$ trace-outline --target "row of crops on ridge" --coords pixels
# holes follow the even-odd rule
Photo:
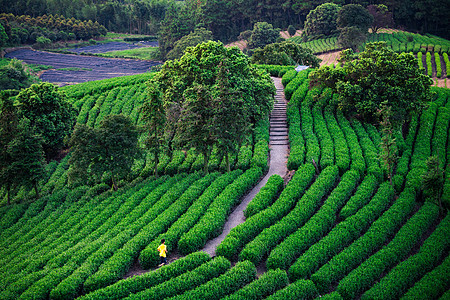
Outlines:
[[[307,70],[301,72],[287,71],[282,79],[288,104],[287,113],[289,128],[290,154],[287,162],[289,170],[296,170],[293,177],[285,186],[281,176],[273,175],[245,210],[246,221],[233,229],[218,246],[214,258],[201,251],[206,242],[220,234],[227,217],[240,200],[262,177],[267,166],[267,146],[268,124],[263,125],[248,142],[250,160],[246,168],[239,166],[239,153],[233,171],[223,174],[219,164],[206,175],[191,169],[179,169],[189,157],[188,151],[175,171],[167,172],[167,165],[161,177],[141,176],[114,192],[102,185],[69,189],[66,183],[67,161],[54,166],[41,198],[31,204],[0,207],[0,299],[314,299],[319,297],[327,299],[445,299],[449,297],[450,245],[450,215],[443,213],[421,191],[421,179],[428,156],[437,155],[448,178],[450,157],[449,133],[450,92],[436,87],[436,98],[423,113],[414,117],[406,134],[396,133],[399,157],[392,184],[387,181],[386,172],[379,159],[381,135],[375,126],[346,118],[336,107],[336,96],[328,89],[309,89]],[[112,112],[128,112],[139,125],[139,112],[133,112],[142,99],[146,79],[143,75],[67,87],[66,91],[79,111],[78,121],[96,127],[97,118]],[[137,261],[141,267],[152,269],[158,264],[157,244],[164,237],[170,254],[176,252],[181,257],[167,265],[144,274],[122,279]],[[444,189],[444,201],[449,202],[450,184],[447,180]],[[146,160],[136,172],[145,170]],[[257,275],[257,267],[266,271]]]
[[[388,46],[395,52],[400,53],[411,53],[417,57],[419,68],[423,68],[425,73],[431,77],[444,78],[450,77],[450,63],[449,59],[450,47],[450,41],[439,37],[428,34],[424,35],[406,32],[395,32],[391,33],[370,33],[365,43],[358,48],[361,52],[364,48],[366,43],[373,42],[386,42]],[[306,42],[302,42],[300,35],[289,39],[305,47],[311,49],[315,55],[335,51],[342,50],[338,43],[338,35]]]

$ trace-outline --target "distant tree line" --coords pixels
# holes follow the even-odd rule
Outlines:
[[[96,21],[111,31],[122,32],[156,34],[161,28],[163,32],[167,32],[169,27],[175,41],[193,31],[197,28],[202,27],[212,32],[215,39],[224,42],[236,39],[240,32],[251,29],[256,22],[268,22],[276,28],[287,28],[290,24],[302,27],[309,12],[318,6],[327,2],[339,5],[354,4],[359,4],[365,7],[372,5],[384,4],[392,14],[395,24],[411,31],[417,31],[433,33],[448,38],[450,34],[447,29],[449,25],[448,11],[450,11],[450,1],[433,2],[428,0],[311,0],[288,0],[278,1],[274,0],[256,1],[226,0],[186,0],[182,1],[168,0],[122,0],[118,1],[104,0],[87,1],[83,0],[0,0],[0,12],[36,17],[46,14],[56,14],[71,18]]]
[[[15,44],[36,43],[39,37],[43,37],[48,39],[53,42],[58,41],[62,41],[78,39],[89,39],[102,35],[106,35],[107,31],[105,27],[96,22],[90,21],[83,21],[73,18],[66,18],[60,15],[45,15],[36,17],[32,17],[28,15],[22,15],[18,16],[11,14],[2,13],[0,16],[0,24],[4,29],[7,36],[6,43]]]

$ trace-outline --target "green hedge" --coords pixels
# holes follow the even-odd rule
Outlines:
[[[239,251],[245,244],[249,242],[255,237],[264,229],[270,226],[279,220],[289,212],[295,205],[297,201],[303,194],[310,184],[314,177],[315,169],[312,164],[306,164],[299,168],[295,173],[293,177],[281,193],[278,199],[269,207],[250,217],[243,223],[233,228],[225,238],[219,245],[216,250],[216,255],[222,255],[231,260]]]
[[[63,234],[62,240],[57,241],[41,251],[35,251],[35,257],[25,252],[23,254],[27,257],[16,257],[20,261],[3,274],[19,274],[25,272],[29,274],[36,271],[41,270],[45,265],[45,270],[44,274],[38,277],[34,276],[5,276],[3,283],[7,284],[18,280],[17,284],[9,286],[18,293],[21,293],[36,281],[55,269],[56,271],[67,263],[75,268],[88,256],[99,248],[101,244],[109,237],[104,233],[111,231],[111,227],[115,226],[125,216],[143,199],[144,194],[132,197],[129,202],[125,203],[126,199],[134,195],[143,186],[137,186],[130,189],[125,193],[112,196],[103,201],[104,195],[100,196],[93,201],[95,202],[100,200],[100,205],[92,205],[91,201],[85,209],[81,210],[84,215],[74,215],[75,218],[80,217],[77,222],[84,227],[68,231],[69,235]],[[55,280],[45,284],[49,284],[47,293],[59,282]],[[34,230],[41,230],[40,226],[46,223],[42,223],[34,226]],[[42,283],[41,291],[45,291],[45,285]],[[58,195],[60,193],[54,193],[50,199]],[[89,242],[79,243],[83,240]],[[105,197],[111,194],[105,193]],[[38,243],[34,247],[39,248]],[[88,241],[90,241],[97,241],[94,243]],[[33,229],[28,232],[32,233]]]
[[[367,168],[365,172],[369,175],[374,175],[381,183],[384,179],[384,175],[383,171],[380,166],[380,161],[379,157],[380,150],[375,146],[364,128],[359,120],[353,119],[351,123],[354,130],[358,137],[364,156]]]
[[[365,206],[371,199],[378,186],[378,180],[372,175],[367,175],[364,179],[359,186],[356,192],[347,202],[344,206],[339,213],[339,217],[344,220],[355,214],[359,210]]]
[[[274,269],[279,268],[284,269],[288,269],[297,258],[302,253],[325,235],[332,228],[336,221],[336,217],[337,213],[352,194],[359,180],[359,173],[353,169],[344,174],[336,188],[331,193],[317,212],[306,222],[304,226],[299,228],[297,231],[290,235],[283,241],[270,253],[266,263],[267,269]]]
[[[434,268],[440,261],[444,257],[448,255],[448,251],[450,244],[450,213],[446,218],[441,221],[436,229],[424,242],[417,253],[397,265],[393,269],[362,296],[362,299],[371,299],[378,297],[385,299],[398,299],[417,281],[426,273]],[[415,232],[424,233],[438,216],[437,207],[433,204],[426,203],[423,207],[414,217],[416,224]],[[406,236],[397,243],[398,244],[392,247],[402,248],[402,253],[404,248],[408,249],[411,243],[405,242],[410,240]],[[441,293],[445,292],[445,288],[442,287],[442,281],[436,281],[437,288],[441,282]],[[422,212],[423,216],[423,220],[417,220],[416,215]],[[397,239],[404,232],[399,232],[391,243],[395,243]],[[393,265],[393,260],[383,259],[389,263],[389,267]],[[399,262],[404,253],[399,254],[393,251],[398,257]],[[388,255],[387,250],[380,253],[381,254]],[[420,239],[420,235],[415,235],[416,239]],[[450,268],[447,268],[447,274],[449,274]],[[449,262],[446,267],[450,267]],[[447,276],[447,282],[450,282]],[[411,234],[412,238],[415,234]],[[443,273],[439,276],[443,277]]]
[[[128,300],[137,299],[146,299],[148,300],[153,299],[157,300],[175,296],[195,288],[223,274],[231,267],[231,263],[226,259],[222,257],[217,257],[214,259],[205,263],[193,270],[182,274],[178,277],[172,278],[156,286],[149,288],[137,293],[129,295],[130,296],[123,298]]]
[[[338,178],[338,168],[335,166],[330,166],[322,171],[316,180],[297,203],[295,207],[288,214],[275,224],[263,230],[254,240],[247,244],[239,255],[239,260],[249,260],[256,264],[260,263],[264,256],[268,254],[281,241],[305,223],[314,213],[320,204],[322,198],[333,189]]]
[[[226,273],[203,284],[192,290],[188,291],[183,294],[167,299],[176,300],[186,299],[193,300],[191,299],[202,300],[219,299],[235,292],[254,280],[256,276],[256,267],[248,261],[238,263]]]
[[[402,260],[416,244],[421,237],[428,229],[438,217],[438,206],[427,202],[423,207],[406,222],[400,229],[390,243],[370,257],[339,282],[337,290],[345,299],[353,299],[375,283],[378,278],[385,272]],[[385,296],[389,296],[388,292]]]
[[[267,71],[270,75],[270,76],[277,77],[282,77],[285,73],[294,69],[294,66],[290,66],[272,65],[253,65],[260,69],[263,69]]]
[[[264,273],[257,279],[247,285],[233,294],[222,299],[226,300],[232,300],[251,299],[258,300],[263,299],[288,285],[288,277],[285,271],[278,269],[276,270],[270,270]]]
[[[431,54],[430,52],[426,52],[426,59],[427,71],[427,75],[431,77],[432,77],[433,74],[431,58]]]
[[[164,173],[167,175],[171,175],[172,176],[177,173],[185,158],[185,154],[184,152],[180,150],[177,150],[173,153],[171,161],[166,165]]]
[[[177,220],[167,231],[159,236],[142,251],[139,256],[140,265],[145,269],[156,266],[159,262],[159,254],[156,249],[160,243],[161,239],[165,239],[167,248],[169,253],[176,248],[179,240],[183,234],[191,229],[206,211],[209,206],[214,199],[230,184],[240,175],[242,174],[242,170],[236,170],[223,175],[216,179],[189,208],[184,215]]]
[[[450,256],[447,256],[442,263],[431,271],[426,274],[411,287],[401,298],[402,300],[413,299],[417,300],[421,299],[425,300],[432,299],[437,299],[444,294],[450,285]]]
[[[272,295],[266,298],[266,300],[296,300],[300,299],[305,300],[312,299],[316,298],[319,294],[313,282],[309,280],[299,280],[290,284],[285,288],[280,290]]]
[[[449,78],[450,78],[450,61],[448,55],[448,53],[443,53],[443,56],[444,62],[446,66],[446,77]]]
[[[121,280],[111,285],[80,297],[79,300],[110,299],[110,300],[121,299],[133,293],[137,293],[144,290],[160,284],[177,277],[198,267],[209,261],[210,261],[210,255],[204,252],[195,252],[179,259],[154,271],[153,271],[136,276]]]
[[[436,65],[436,74],[437,78],[441,78],[442,76],[442,69],[440,55],[438,52],[434,52],[434,56]]]
[[[250,166],[250,164],[252,157],[252,146],[250,145],[245,145],[241,146],[238,153],[237,162],[235,166],[235,169],[247,170]]]
[[[339,125],[343,132],[345,136],[349,150],[350,154],[351,161],[350,165],[350,169],[354,169],[358,171],[362,175],[366,170],[366,166],[365,161],[361,147],[357,136],[351,126],[349,122],[344,116],[342,112],[339,109],[336,113]],[[336,97],[338,96],[333,96]]]
[[[316,132],[320,147],[320,152],[321,154],[319,163],[321,170],[331,165],[335,164],[334,157],[335,159],[335,152],[334,145],[333,141],[329,132],[324,118],[322,112],[322,106],[320,101],[313,106],[312,111],[314,127],[315,132]],[[325,101],[331,99],[331,93],[332,93],[330,89],[326,89],[322,94],[321,97],[323,97]]]
[[[295,70],[288,70],[282,77],[282,84],[285,88],[289,82],[295,78],[298,74],[299,73]]]
[[[182,236],[178,244],[178,249],[181,253],[185,254],[193,252],[204,246],[208,240],[220,234],[222,228],[232,208],[236,206],[247,191],[255,185],[262,176],[262,170],[259,168],[251,168],[240,176],[231,184],[211,203],[206,212],[195,226]]]
[[[216,174],[210,174],[200,179],[200,174],[192,174],[174,188],[168,191],[161,199],[160,205],[153,206],[151,210],[158,208],[160,209],[153,220],[144,222],[140,220],[133,223],[133,227],[140,229],[125,242],[118,242],[122,245],[107,261],[106,259],[96,273],[90,276],[84,283],[83,287],[84,291],[89,292],[109,285],[121,278],[128,270],[143,249],[160,234],[167,230],[189,207],[203,192],[217,176]],[[123,237],[128,236],[130,232],[123,231]]]
[[[387,183],[383,183],[376,194],[371,201],[355,214],[351,216],[347,219],[339,223],[331,230],[329,234],[312,246],[304,253],[297,260],[289,269],[290,278],[293,280],[309,277],[322,266],[328,262],[332,257],[336,255],[348,246],[370,227],[373,221],[377,219],[391,202],[394,194],[392,187]],[[315,281],[314,276],[312,276],[313,281]]]
[[[420,126],[418,130],[413,152],[412,155],[410,168],[421,168],[425,167],[425,162],[427,158],[431,155],[431,145],[430,141],[432,140],[433,132],[437,111],[437,104],[431,103],[428,109],[421,114],[420,121]]]
[[[322,295],[316,298],[316,299],[325,300],[341,300],[343,299],[341,295],[337,292],[333,292],[328,294]]]
[[[330,260],[315,273],[311,277],[321,292],[327,291],[332,283],[336,282],[344,278],[349,271],[355,268],[366,259],[370,255],[375,251],[381,248],[388,239],[404,222],[415,207],[415,189],[409,188],[403,191],[394,203],[382,216],[372,223],[366,233]]]
[[[288,159],[287,166],[289,170],[296,170],[304,163],[305,157],[305,143],[302,132],[301,127],[301,120],[299,108],[301,103],[306,95],[308,88],[309,82],[307,79],[303,84],[296,89],[291,100],[287,105],[287,119],[289,126],[289,141],[290,151]]]
[[[284,91],[285,97],[288,102],[291,98],[293,94],[297,89],[298,87],[304,83],[308,76],[309,71],[304,70],[306,71],[298,72],[294,78],[290,80],[288,84],[286,85],[282,84],[285,86]]]
[[[93,232],[89,236],[94,242],[87,245],[87,243],[78,243],[76,247],[72,247],[67,251],[60,251],[56,252],[49,249],[49,255],[43,260],[33,261],[21,271],[41,270],[44,265],[46,270],[38,277],[28,276],[18,281],[16,285],[11,285],[15,292],[20,293],[27,289],[29,292],[25,295],[32,295],[37,299],[45,299],[49,297],[50,291],[63,281],[66,278],[88,257],[100,248],[111,236],[109,233],[114,226],[132,211],[134,207],[140,204],[145,195],[142,189],[130,196],[129,201],[125,201],[125,197],[119,197],[113,201],[114,205],[108,207],[101,213],[102,217],[108,218],[106,223],[104,219],[97,220],[91,220],[83,230],[83,234],[73,236],[74,240],[70,239],[68,243],[64,243],[65,248],[70,247],[70,243],[74,244],[80,239],[86,240],[85,233]],[[117,234],[117,229],[114,234]]]
[[[325,119],[334,144],[334,152],[336,164],[339,168],[341,174],[348,170],[350,166],[350,162],[349,149],[344,135],[334,115],[334,112],[336,108],[334,105],[327,105],[324,110],[324,117]]]
[[[257,194],[251,201],[244,211],[244,217],[248,218],[265,209],[269,207],[276,199],[279,195],[283,187],[284,182],[283,178],[279,175],[275,174],[270,177],[265,185],[261,189]]]
[[[301,114],[301,129],[303,133],[306,144],[306,150],[305,161],[309,163],[315,162],[318,165],[321,153],[320,148],[319,141],[313,130],[314,126],[314,120],[311,109],[310,104],[312,104],[314,98],[320,96],[320,90],[316,88],[308,92],[305,99],[302,103],[300,108]]]

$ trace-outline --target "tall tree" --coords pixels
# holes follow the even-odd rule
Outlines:
[[[16,186],[24,186],[33,187],[37,198],[39,198],[39,194],[38,183],[45,173],[45,158],[42,143],[42,139],[40,135],[36,135],[33,131],[33,127],[30,121],[26,118],[22,118],[18,126],[17,134],[13,140],[8,144],[8,153],[11,159],[10,167],[10,172],[14,175],[13,179]]]
[[[378,4],[380,5],[369,5],[367,8],[368,12],[373,16],[373,22],[371,26],[371,31],[376,34],[378,30],[383,27],[386,28],[392,27],[394,24],[393,16],[391,12],[389,11],[387,6],[383,4]]]
[[[38,84],[34,84],[30,87],[21,91],[17,97],[20,115],[29,119],[36,133],[42,137],[43,141],[43,148],[47,158],[48,159],[52,158],[64,145],[64,138],[71,133],[76,120],[75,117],[76,112],[72,105],[67,101],[65,95],[59,91],[57,87],[50,83],[42,83]]]
[[[391,107],[392,113],[390,120],[395,128],[410,120],[412,112],[421,110],[431,98],[432,94],[430,87],[433,82],[429,77],[421,73],[417,66],[416,58],[412,55],[407,53],[398,54],[387,48],[385,42],[368,43],[364,51],[356,58],[347,60],[342,68],[334,69],[323,67],[310,74],[310,85],[323,85],[334,89],[339,95],[339,104],[346,113],[357,114],[364,119],[372,121],[378,119],[377,112],[385,105]],[[347,52],[347,58],[351,57]]]
[[[141,153],[138,144],[138,130],[129,117],[121,115],[109,115],[103,120],[98,128],[90,128],[84,125],[77,125],[70,139],[71,155],[69,162],[71,166],[69,170],[69,178],[72,183],[78,180],[86,182],[91,179],[98,181],[102,176],[106,172],[110,177],[113,190],[118,190],[118,181],[126,177],[130,172],[135,159]]]
[[[222,43],[210,41],[187,49],[184,55],[178,60],[168,61],[163,65],[162,70],[151,80],[159,83],[163,96],[167,119],[167,124],[165,128],[166,134],[172,142],[173,132],[177,133],[175,137],[179,144],[185,147],[195,147],[199,153],[204,155],[206,166],[211,147],[217,144],[219,140],[215,127],[219,128],[218,124],[224,123],[222,119],[216,118],[219,113],[234,113],[226,110],[225,104],[233,103],[237,104],[233,109],[242,109],[249,113],[235,114],[246,118],[232,122],[244,122],[248,124],[254,124],[269,113],[273,105],[273,100],[275,89],[268,74],[250,65],[248,58],[237,47],[225,48]],[[221,79],[225,83],[224,74],[226,74],[227,84],[219,84]],[[235,125],[229,124],[230,128]],[[237,135],[233,137],[238,140]]]
[[[11,167],[12,158],[9,151],[9,145],[17,134],[18,119],[17,110],[13,102],[12,93],[9,91],[0,91],[0,184],[5,190],[7,194],[7,203],[10,204],[11,196],[11,190],[15,182]]]
[[[147,85],[147,101],[143,103],[142,109],[143,119],[147,135],[145,141],[146,148],[154,155],[154,175],[158,177],[157,171],[157,167],[159,160],[159,154],[163,149],[165,144],[164,141],[164,131],[166,123],[166,114],[163,101],[162,93],[157,82],[149,81]]]
[[[264,47],[266,45],[277,42],[280,37],[279,30],[273,28],[272,24],[265,22],[259,22],[255,24],[252,32],[248,42],[248,49],[252,49]]]
[[[255,49],[254,53],[251,59],[252,63],[257,64],[291,65],[306,65],[314,68],[318,68],[321,60],[317,57],[313,55],[311,50],[291,41],[282,41],[284,42],[266,45],[263,49]]]
[[[304,26],[304,30],[302,34],[302,39],[305,41],[316,39],[322,37],[331,35],[337,33],[337,15],[340,7],[336,4],[332,3],[325,3],[318,6],[313,10],[308,13]]]

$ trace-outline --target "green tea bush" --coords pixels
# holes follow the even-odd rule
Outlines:
[[[232,294],[222,299],[226,300],[231,300],[250,299],[261,300],[281,289],[286,287],[288,284],[288,277],[285,271],[278,269],[276,270],[270,270],[264,273],[257,279],[253,281],[244,287],[233,294]]]
[[[242,170],[236,170],[225,174],[216,179],[189,208],[184,215],[179,218],[167,231],[159,236],[153,241],[140,253],[139,258],[140,264],[144,269],[155,267],[159,261],[159,254],[156,249],[160,243],[161,239],[165,239],[167,248],[169,253],[175,249],[181,236],[186,232],[189,231],[204,214],[211,203],[220,193],[240,175],[242,174]]]
[[[372,299],[375,297],[380,297],[384,299],[397,299],[403,295],[408,289],[426,273],[434,268],[440,261],[444,257],[448,255],[448,249],[450,245],[450,241],[448,237],[450,234],[450,214],[442,220],[434,231],[424,242],[417,253],[411,256],[397,265],[385,276],[369,290],[363,294],[362,299]],[[383,256],[382,263],[390,263],[385,268],[386,270],[407,255],[408,249],[412,248],[411,244],[415,244],[420,237],[420,234],[425,232],[433,223],[438,218],[438,209],[434,204],[426,203],[424,205],[398,233],[387,247],[378,253]],[[403,230],[410,222],[414,222],[408,236]],[[388,250],[391,245],[392,253],[396,253],[397,259],[391,259]],[[384,268],[378,265],[377,268],[371,267],[368,275],[375,274],[370,272]],[[415,241],[411,240],[416,237]]]
[[[261,189],[258,193],[251,201],[244,211],[244,217],[248,218],[265,209],[269,207],[276,199],[280,193],[283,187],[284,182],[283,178],[279,175],[275,174],[270,177],[265,185]]]
[[[163,283],[173,278],[175,278],[200,266],[209,261],[210,261],[210,256],[205,252],[195,252],[177,260],[156,270],[140,275],[121,280],[111,285],[80,297],[78,299],[82,300],[107,299],[121,299],[131,294],[137,293],[144,290]]]
[[[294,79],[298,74],[299,73],[295,70],[288,70],[282,77],[282,83],[284,87],[286,87],[290,81]]]
[[[254,280],[256,276],[256,267],[248,261],[238,263],[226,273],[203,284],[192,290],[188,291],[183,294],[168,299],[172,300],[191,299],[202,300],[219,299],[235,292]]]
[[[338,178],[338,168],[335,166],[330,166],[322,171],[316,180],[297,203],[295,207],[288,214],[275,224],[263,230],[254,240],[247,244],[239,255],[239,260],[249,260],[257,264],[281,241],[305,223],[314,213],[320,204],[321,199],[333,189]]]
[[[223,274],[231,267],[231,263],[226,259],[222,257],[217,257],[212,260],[203,264],[191,271],[184,273],[177,277],[172,278],[160,284],[131,295],[125,298],[129,300],[136,299],[163,299],[181,294],[185,292],[193,289]]]
[[[182,236],[178,244],[178,249],[182,254],[187,254],[199,249],[205,245],[206,241],[220,234],[222,228],[227,218],[233,207],[237,205],[245,193],[256,184],[262,175],[262,170],[259,168],[250,168],[240,176],[221,193],[211,204],[208,208],[206,212],[195,226]]]
[[[266,300],[288,300],[309,299],[313,299],[320,295],[319,294],[313,282],[309,280],[299,280],[290,284],[285,288],[278,291],[272,295],[266,298]]]
[[[350,170],[343,175],[338,185],[331,193],[317,212],[305,224],[292,234],[285,239],[270,253],[266,263],[267,269],[274,269],[279,268],[284,269],[288,269],[292,264],[304,251],[310,247],[325,235],[333,226],[336,221],[336,217],[337,213],[352,194],[359,180],[359,173],[354,170]]]
[[[314,177],[315,173],[315,167],[311,164],[305,164],[296,171],[294,176],[281,193],[277,200],[269,207],[248,218],[245,222],[233,228],[223,241],[219,245],[216,250],[216,254],[224,256],[231,260],[245,244],[249,242],[267,227],[272,225],[286,215],[295,205],[298,200],[303,194],[310,184]]]
[[[337,290],[345,299],[351,299],[355,297],[371,286],[380,276],[384,272],[401,261],[415,245],[420,238],[434,222],[437,219],[439,211],[437,206],[427,202],[422,208],[407,221],[400,229],[390,243],[370,257],[339,282]],[[389,293],[395,290],[392,286]],[[375,293],[375,295],[380,295],[380,293]],[[445,231],[448,233],[448,229]]]

